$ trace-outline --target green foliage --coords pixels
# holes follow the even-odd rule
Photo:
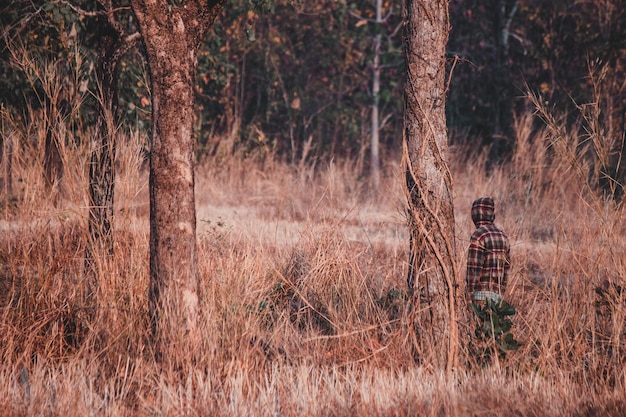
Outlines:
[[[514,323],[508,318],[516,313],[515,307],[504,300],[498,302],[493,300],[487,300],[483,306],[473,303],[469,305],[476,315],[477,319],[477,324],[474,334],[475,338],[470,343],[470,354],[482,365],[488,365],[494,358],[494,354],[500,359],[506,359],[507,352],[516,350],[520,347],[520,343],[516,340],[511,332]]]
[[[512,148],[515,137],[512,133],[513,112],[521,113],[529,106],[525,97],[526,84],[561,114],[570,114],[572,121],[578,117],[575,104],[595,102],[593,83],[589,81],[590,64],[601,63],[609,68],[605,81],[613,86],[604,92],[609,101],[602,111],[607,122],[623,112],[626,99],[626,89],[620,86],[625,74],[623,60],[626,45],[618,40],[626,37],[626,9],[621,1],[612,0],[605,2],[581,2],[573,0],[451,0],[450,5],[451,30],[448,48],[452,62],[456,57],[446,108],[449,126],[454,129],[460,129],[484,143],[500,148],[493,157],[501,157]],[[607,133],[613,129],[620,131],[614,136],[623,137],[624,127],[614,128],[605,123]]]
[[[402,53],[401,1],[383,0],[383,23],[375,23],[375,6],[371,0],[322,0],[315,2],[284,0],[229,0],[198,54],[196,135],[199,153],[212,153],[223,139],[233,140],[233,149],[265,154],[269,152],[297,160],[312,136],[310,156],[356,155],[362,152],[368,140],[374,36],[382,34],[380,109],[382,150],[398,149],[402,132],[404,65]],[[512,114],[529,106],[523,97],[526,84],[560,113],[575,119],[581,117],[574,107],[590,102],[597,103],[602,136],[612,141],[623,137],[622,118],[626,94],[623,83],[625,66],[626,9],[616,0],[601,3],[569,0],[451,0],[450,5],[451,32],[448,47],[451,75],[446,104],[449,130],[460,130],[497,149],[492,156],[500,157],[513,148]],[[30,86],[27,76],[15,63],[7,44],[18,45],[38,59],[58,62],[58,68],[70,79],[72,70],[66,61],[79,50],[87,69],[97,59],[98,47],[107,33],[102,17],[77,13],[78,8],[94,13],[102,6],[94,0],[63,2],[17,0],[0,7],[0,99],[10,113],[25,114],[28,107],[41,107],[40,92]],[[135,49],[120,64],[119,91],[121,122],[147,130],[150,126],[150,94],[141,50]],[[131,33],[137,30],[127,1],[113,1],[118,22]],[[612,160],[602,171],[620,179],[616,167],[625,166]],[[88,125],[95,104],[86,101],[81,110]],[[90,69],[88,89],[96,93],[95,70]],[[598,82],[591,81],[590,68],[598,73]],[[620,149],[609,149],[615,155]]]
[[[27,51],[34,61],[55,60],[67,59],[67,36],[62,36],[63,29],[67,25],[58,26],[47,18],[59,17],[57,8],[50,9],[50,5],[43,7],[43,2],[36,2],[30,3],[19,1],[11,2],[11,6],[0,9],[0,27],[4,35],[0,38],[0,99],[5,105],[8,112],[16,114],[25,114],[27,107],[38,109],[42,104],[38,96],[42,93],[34,88],[33,83],[29,81],[29,76],[20,65],[21,56]]]
[[[252,9],[260,13],[274,13],[275,11],[275,3],[277,3],[273,0],[248,0],[248,1],[252,7]]]
[[[8,112],[19,115],[26,114],[28,107],[37,110],[50,104],[50,94],[37,82],[33,82],[34,76],[28,72],[35,66],[24,62],[26,55],[33,64],[49,63],[55,67],[56,76],[62,89],[67,89],[66,96],[77,94],[69,86],[76,84],[79,73],[81,94],[89,91],[76,109],[81,113],[81,118],[87,126],[95,122],[96,98],[99,90],[96,79],[97,61],[111,35],[111,29],[102,16],[92,14],[100,7],[94,0],[83,0],[70,2],[53,2],[17,0],[6,10],[0,9],[0,25],[4,34],[0,41],[0,97]],[[122,109],[123,121],[133,126],[148,127],[149,110],[142,56],[136,51],[121,62],[118,88]],[[132,15],[126,7],[118,7],[116,13],[116,18],[121,25],[130,31],[134,30]],[[65,102],[71,101],[69,97],[64,97]]]
[[[234,0],[228,2],[221,18],[215,25],[207,41],[207,49],[199,53],[198,103],[202,111],[197,129],[199,142],[210,151],[213,147],[209,139],[236,131],[235,147],[241,151],[266,153],[268,148],[280,155],[298,158],[305,142],[313,136],[313,150],[318,154],[347,154],[360,152],[366,133],[363,127],[369,120],[371,71],[372,41],[377,29],[375,24],[362,24],[351,12],[369,17],[371,5],[365,1],[349,3],[326,0],[306,7],[286,1],[274,1],[269,13],[262,13],[255,7]],[[381,131],[383,145],[401,137],[401,95],[402,65],[400,36],[391,36],[401,19],[399,5],[389,3],[387,10],[392,11],[384,24],[385,38],[382,60],[383,68],[381,96],[382,117],[388,118]],[[248,36],[253,33],[256,40],[250,43]],[[258,133],[263,133],[261,142]]]

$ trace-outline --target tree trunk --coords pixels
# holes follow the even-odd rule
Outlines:
[[[44,172],[48,192],[53,201],[54,206],[56,206],[59,198],[59,191],[63,177],[64,167],[60,149],[66,139],[58,132],[65,132],[60,126],[65,117],[57,106],[57,100],[47,96],[45,119],[46,129],[46,134],[44,150],[44,158],[43,162]]]
[[[494,48],[493,76],[490,83],[491,91],[491,101],[493,105],[493,111],[491,111],[492,132],[491,162],[500,161],[510,150],[512,133],[510,128],[512,115],[511,111],[513,98],[511,94],[511,70],[509,62],[509,49],[510,27],[518,8],[518,2],[514,1],[511,5],[511,0],[496,0],[491,4],[492,12],[492,24]]]
[[[164,0],[132,0],[131,4],[139,23],[146,49],[152,89],[152,124],[149,184],[150,198],[150,267],[149,310],[152,322],[158,358],[169,359],[164,356],[184,357],[185,353],[192,353],[198,345],[199,288],[197,279],[196,226],[193,161],[194,157],[194,140],[192,136],[194,101],[194,81],[197,63],[196,51],[208,28],[222,8],[224,0],[184,2],[184,6],[175,6]]]
[[[0,204],[4,204],[5,212],[5,221],[8,221],[8,211],[11,201],[13,193],[12,182],[12,167],[13,153],[14,133],[11,129],[6,133],[3,127],[0,133],[0,165],[2,168],[2,182],[0,182],[2,186],[2,191],[4,194],[4,199],[0,199]]]
[[[405,56],[407,67],[407,80],[404,87],[405,105],[404,121],[405,125],[404,150],[405,159],[410,239],[410,259],[407,279],[412,303],[410,322],[416,356],[420,360],[451,369],[457,365],[458,343],[458,302],[457,297],[458,285],[455,267],[454,219],[452,195],[452,181],[447,162],[447,132],[445,114],[445,55],[449,29],[448,0],[407,0],[405,11]]]
[[[371,118],[371,137],[370,160],[371,179],[374,190],[378,192],[380,188],[380,176],[379,135],[380,131],[379,114],[380,75],[381,71],[380,62],[382,35],[377,31],[374,40],[374,58],[373,69],[372,92],[373,98]],[[376,0],[376,24],[378,28],[382,23],[382,0]]]
[[[96,74],[98,85],[97,107],[98,111],[89,166],[89,240],[87,244],[85,258],[85,272],[87,281],[86,296],[86,305],[95,308],[97,303],[96,295],[98,287],[96,257],[107,257],[113,255],[113,241],[112,230],[114,211],[114,189],[115,171],[114,167],[116,143],[116,123],[119,102],[118,97],[117,78],[122,57],[135,45],[137,38],[136,34],[129,37],[115,19],[111,1],[104,1],[104,8],[111,13],[99,16],[100,21],[98,25],[102,32],[98,40],[98,54]]]

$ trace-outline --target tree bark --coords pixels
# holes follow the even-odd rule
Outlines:
[[[457,365],[458,347],[458,309],[457,290],[459,286],[455,266],[454,218],[452,194],[452,181],[447,161],[447,131],[445,115],[445,55],[449,29],[448,0],[407,0],[404,11],[405,26],[407,78],[404,89],[405,106],[404,149],[408,206],[407,210],[410,236],[410,260],[407,280],[412,304],[410,319],[414,352],[418,359],[451,369]]]
[[[95,309],[97,302],[96,296],[98,286],[96,256],[107,257],[113,255],[113,242],[112,229],[114,213],[114,197],[116,133],[116,124],[119,103],[117,81],[121,59],[136,43],[137,34],[128,36],[113,14],[113,3],[109,0],[104,0],[99,3],[103,9],[98,12],[98,27],[101,33],[98,39],[98,53],[96,73],[98,85],[97,116],[89,168],[89,240],[87,244],[85,256],[85,272],[87,281],[86,296],[86,305]]]
[[[194,99],[194,81],[197,64],[196,55],[197,49],[207,30],[220,11],[225,0],[208,0],[188,1],[177,7],[165,0],[131,0],[132,9],[138,19],[146,50],[152,90],[152,124],[149,187],[150,195],[150,269],[149,308],[156,345],[157,358],[168,359],[164,356],[171,352],[178,352],[171,357],[181,357],[180,352],[193,353],[199,341],[197,322],[199,314],[199,290],[197,277],[196,226],[193,161],[194,157],[194,140],[192,136]]]

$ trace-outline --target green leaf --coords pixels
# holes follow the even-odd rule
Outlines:
[[[477,304],[473,303],[471,303],[470,306],[474,312],[475,313],[480,317],[483,312],[482,308]]]
[[[508,316],[510,316],[516,314],[516,308],[504,300],[500,300],[502,301],[496,306],[496,310],[499,315]]]

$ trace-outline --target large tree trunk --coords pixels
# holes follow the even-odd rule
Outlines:
[[[170,352],[186,352],[193,353],[199,341],[197,322],[199,315],[199,290],[197,277],[196,226],[193,161],[194,157],[194,140],[192,136],[194,101],[194,79],[197,65],[196,51],[208,28],[222,8],[224,0],[185,1],[183,6],[175,6],[165,0],[132,0],[131,4],[138,19],[146,49],[152,88],[152,128],[149,187],[150,193],[150,273],[149,306],[158,357],[165,359]]]
[[[446,158],[447,150],[447,132],[445,114],[445,55],[449,29],[448,0],[407,0],[405,10],[405,55],[407,67],[407,80],[405,86],[405,133],[404,142],[410,239],[410,258],[408,280],[409,289],[412,295],[411,329],[414,333],[414,350],[420,361],[426,361],[450,369],[456,366],[458,349],[457,296],[458,284],[455,269],[454,219],[452,195],[452,182]]]

